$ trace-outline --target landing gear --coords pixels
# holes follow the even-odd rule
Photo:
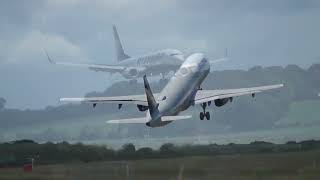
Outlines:
[[[199,117],[201,121],[202,119],[203,121],[204,117],[208,120],[210,120],[210,113],[206,111],[207,103],[202,103],[201,106],[203,110],[203,112],[200,112],[200,113]]]
[[[206,119],[209,120],[210,120],[210,114],[211,113],[207,112],[205,114]]]
[[[168,80],[167,78],[166,80],[166,74],[164,73],[160,73],[160,77],[161,77],[159,81],[160,85],[165,85]]]
[[[203,120],[204,118],[204,113],[202,112],[200,112],[200,120]]]

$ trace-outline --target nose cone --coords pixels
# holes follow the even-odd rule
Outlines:
[[[195,67],[199,65],[201,61],[205,58],[204,54],[200,53],[197,53],[193,54],[188,57],[187,58],[184,62],[182,66],[183,67],[195,66]]]

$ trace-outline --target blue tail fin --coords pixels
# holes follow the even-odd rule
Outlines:
[[[151,90],[150,86],[146,77],[146,76],[145,74],[143,78],[144,82],[144,86],[147,99],[149,110],[151,117],[154,118],[157,114],[159,112],[158,108],[158,104],[155,99]]]

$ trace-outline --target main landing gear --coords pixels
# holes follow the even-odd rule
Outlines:
[[[209,107],[211,103],[212,102],[207,102],[209,103],[204,103],[200,104],[203,110],[203,112],[200,112],[200,116],[199,114],[200,120],[203,120],[205,118],[208,120],[210,120],[210,113],[206,111],[207,104]]]
[[[164,73],[160,73],[161,78],[160,79],[159,81],[160,85],[165,85],[168,80],[167,78],[166,80],[166,74]]]

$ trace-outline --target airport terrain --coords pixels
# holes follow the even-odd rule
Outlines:
[[[281,153],[247,154],[236,155],[204,156],[186,157],[167,159],[152,159],[132,161],[100,162],[63,164],[49,165],[35,165],[33,173],[24,173],[21,168],[16,168],[0,169],[0,180],[25,180],[23,179],[33,180],[39,179],[46,180],[67,180],[72,179],[83,180],[88,179],[103,180],[107,179],[120,180],[130,179],[131,180],[173,180],[177,179],[179,172],[183,165],[182,179],[190,179],[213,180],[211,179],[228,180],[234,179],[241,180],[259,180],[263,179],[274,180],[286,179],[295,180],[318,180],[320,176],[320,150],[311,150],[313,151]]]

